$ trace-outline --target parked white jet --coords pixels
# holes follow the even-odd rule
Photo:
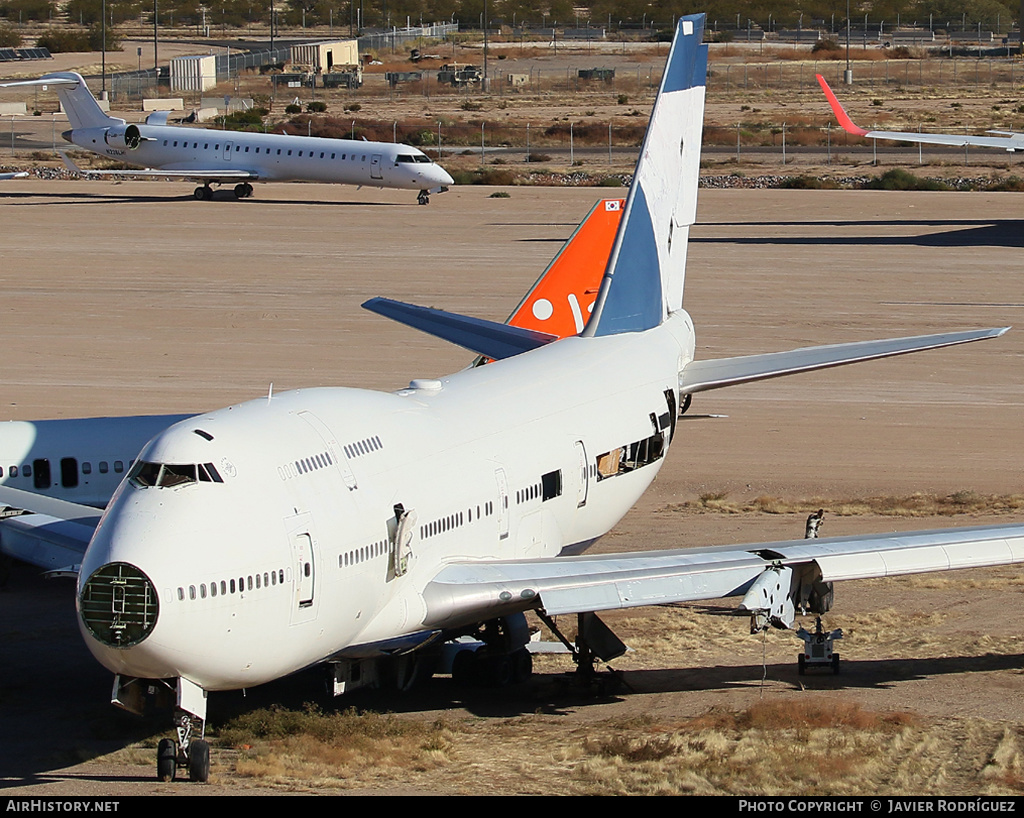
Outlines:
[[[875,139],[885,139],[915,143],[944,145],[960,147],[973,146],[999,148],[1009,152],[1024,150],[1024,133],[1008,131],[989,131],[990,136],[959,134],[937,134],[933,133],[868,130],[854,123],[836,97],[823,76],[816,75],[818,81],[840,126],[852,135]]]
[[[212,184],[234,184],[234,195],[239,199],[253,196],[253,181],[305,181],[412,190],[419,190],[418,203],[427,204],[431,193],[443,192],[454,182],[449,174],[421,151],[403,144],[204,129],[167,125],[167,111],[152,113],[143,125],[130,124],[103,112],[78,73],[57,71],[34,80],[0,83],[0,88],[35,86],[54,86],[72,127],[61,136],[78,147],[143,168],[139,170],[98,171],[73,169],[87,176],[107,174],[190,179],[204,183],[193,191],[196,199],[212,199]]]
[[[832,606],[832,581],[1024,561],[1024,525],[625,554],[578,556],[619,521],[654,479],[676,437],[680,395],[809,370],[1000,336],[1000,328],[820,347],[694,363],[694,325],[682,305],[687,236],[695,217],[707,50],[702,43],[704,16],[681,18],[601,288],[583,332],[569,338],[376,298],[365,306],[459,344],[492,361],[437,380],[415,380],[395,393],[325,387],[278,394],[174,423],[146,444],[97,523],[93,509],[0,486],[0,502],[33,512],[0,524],[0,546],[14,523],[24,543],[35,535],[33,561],[48,567],[78,548],[77,604],[82,635],[95,657],[115,674],[114,700],[135,713],[161,705],[176,711],[177,739],[160,742],[157,775],[168,779],[183,765],[195,781],[209,776],[209,745],[203,740],[208,692],[251,687],[315,665],[325,665],[336,695],[390,675],[402,687],[429,670],[444,641],[474,633],[484,646],[457,654],[452,674],[496,684],[524,678],[531,672],[524,612],[580,614],[579,660],[615,658],[624,648],[595,618],[601,610],[738,595],[756,627],[792,627],[798,609],[822,614]]]

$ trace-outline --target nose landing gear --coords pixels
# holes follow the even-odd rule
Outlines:
[[[157,760],[157,779],[166,782],[175,780],[179,768],[187,769],[190,782],[205,783],[209,780],[211,766],[210,759],[210,744],[203,739],[191,739],[192,734],[195,729],[202,735],[203,721],[190,714],[179,711],[176,718],[177,741],[170,739],[163,739],[158,743]]]
[[[418,194],[417,201],[419,205],[425,205],[429,204],[429,192],[426,190],[421,190]]]

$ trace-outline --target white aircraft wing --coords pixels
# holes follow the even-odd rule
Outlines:
[[[774,603],[805,599],[814,583],[990,566],[1024,562],[1024,524],[876,535],[814,539],[696,549],[644,552],[516,561],[453,563],[442,569],[426,587],[423,597],[427,612],[424,625],[431,628],[455,627],[477,619],[538,608],[550,615],[590,612],[746,595],[758,579],[770,571],[772,587],[779,586]],[[751,610],[752,601],[744,600],[744,610]]]
[[[0,506],[3,525],[0,534],[0,552],[54,573],[72,575],[76,573],[94,531],[103,513],[99,509],[0,485]]]
[[[997,337],[1005,333],[1009,328],[990,329],[956,332],[801,348],[787,351],[712,360],[693,361],[684,367],[679,378],[680,394],[687,394],[802,372],[949,346]]]
[[[945,145],[961,147],[966,146],[993,147],[1012,152],[1024,149],[1024,133],[989,131],[997,135],[984,136],[911,132],[868,130],[854,123],[836,97],[824,78],[820,75],[816,75],[820,85],[840,126],[850,134],[867,138],[896,140],[916,143]]]
[[[26,172],[22,171],[23,172],[16,172],[0,173],[0,180],[8,180],[18,178],[24,178],[30,175]]]
[[[151,168],[109,169],[94,170],[81,168],[62,151],[58,151],[63,161],[69,170],[82,176],[134,176],[141,177],[186,179],[203,181],[242,180],[255,180],[259,178],[257,174],[251,171],[242,169],[235,170],[223,169],[219,170],[187,169],[155,169]]]

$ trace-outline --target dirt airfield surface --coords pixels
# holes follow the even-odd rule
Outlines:
[[[412,378],[444,375],[468,363],[469,354],[358,308],[377,294],[502,321],[603,192],[597,189],[509,188],[510,198],[489,199],[490,188],[457,188],[419,208],[412,193],[307,185],[258,185],[254,199],[238,202],[225,191],[212,202],[196,202],[186,183],[17,181],[0,187],[3,314],[3,416],[16,419],[202,411],[299,387],[341,385],[395,390]],[[685,304],[697,326],[699,359],[975,327],[1021,327],[994,341],[697,395],[653,489],[596,548],[604,552],[778,540],[802,536],[804,513],[703,513],[681,504],[716,494],[738,503],[761,497],[821,500],[826,509],[825,535],[1021,521],[1022,513],[922,517],[835,516],[829,506],[844,499],[929,493],[1020,494],[1024,468],[1024,282],[1020,268],[1024,210],[1018,194],[702,190],[690,245]],[[501,792],[562,792],[556,773],[537,766],[559,741],[578,742],[610,720],[681,718],[809,695],[948,724],[950,736],[1003,735],[1024,748],[1024,589],[1018,568],[840,585],[826,625],[845,629],[843,674],[797,677],[793,634],[749,637],[745,619],[726,616],[736,601],[614,614],[606,617],[635,650],[615,663],[633,691],[597,700],[561,691],[552,683],[568,662],[544,658],[532,683],[509,695],[459,691],[442,677],[411,697],[357,694],[350,704],[422,718],[502,724],[505,740],[479,757],[435,772],[319,786],[238,776],[230,750],[215,749],[211,785],[156,784],[153,761],[163,725],[143,724],[108,706],[111,677],[89,655],[76,628],[71,583],[41,581],[31,569],[17,566],[0,593],[0,699],[6,731],[0,746],[0,785],[5,795],[252,794],[267,792],[439,793]],[[320,695],[313,679],[303,675],[243,694],[213,696],[210,722],[277,701],[296,706]],[[930,793],[980,792],[966,752],[945,764]]]

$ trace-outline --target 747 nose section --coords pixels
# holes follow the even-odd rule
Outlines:
[[[88,633],[105,647],[128,648],[145,641],[155,626],[159,612],[158,596],[152,582],[146,574],[131,564],[123,562],[111,562],[97,569],[83,584],[77,601],[80,619]]]

